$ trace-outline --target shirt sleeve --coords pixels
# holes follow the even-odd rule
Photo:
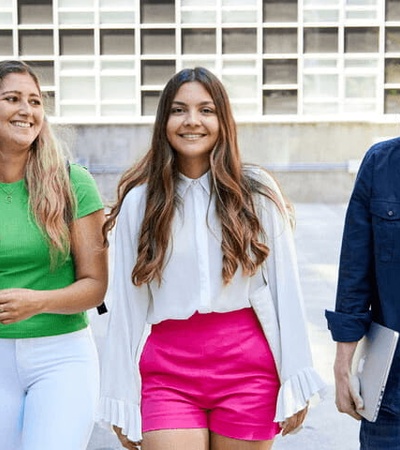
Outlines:
[[[265,198],[261,199],[262,209],[262,223],[267,235],[267,244],[270,250],[264,269],[267,285],[267,293],[263,293],[263,304],[270,302],[271,306],[266,314],[265,323],[272,324],[271,316],[275,316],[279,337],[275,337],[275,333],[265,330],[268,341],[273,342],[278,340],[275,350],[275,358],[281,382],[281,386],[278,395],[275,421],[282,421],[299,411],[307,406],[308,402],[314,394],[323,392],[326,386],[324,382],[313,367],[312,357],[307,328],[307,322],[298,269],[297,258],[291,221],[283,198],[276,183],[272,179],[267,183],[277,195],[283,209],[281,212],[271,200]],[[259,313],[263,314],[261,306]]]
[[[141,382],[138,365],[140,354],[140,348],[146,327],[146,320],[149,301],[149,294],[147,284],[139,287],[134,286],[131,280],[131,273],[137,258],[137,246],[141,214],[140,200],[134,195],[125,198],[119,215],[115,233],[115,248],[113,280],[111,286],[111,300],[110,315],[104,350],[101,354],[101,393],[98,420],[122,428],[123,432],[132,441],[141,440],[141,416],[140,412]]]
[[[76,198],[76,218],[78,219],[90,214],[103,208],[103,203],[95,181],[94,179],[87,169],[77,164],[70,164],[70,177],[72,185]]]
[[[339,267],[338,282],[335,311],[326,311],[325,314],[333,340],[341,342],[354,342],[360,340],[367,331],[371,321],[370,307],[372,300],[376,295],[376,284],[373,243],[372,220],[370,210],[370,203],[374,165],[374,152],[370,150],[365,157],[360,168],[350,200],[346,214],[342,243]]]

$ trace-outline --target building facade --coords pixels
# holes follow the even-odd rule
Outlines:
[[[214,72],[227,88],[239,126],[246,155],[280,172],[339,171],[347,173],[353,159],[357,160],[369,144],[383,136],[397,134],[397,123],[400,104],[400,2],[395,0],[61,0],[0,0],[0,59],[22,59],[34,66],[40,75],[48,98],[48,114],[54,123],[67,126],[74,131],[73,146],[78,156],[92,164],[94,171],[106,172],[108,152],[114,165],[116,160],[112,148],[118,148],[118,142],[136,142],[134,148],[129,144],[115,172],[147,147],[159,93],[172,74],[184,67],[205,66]],[[343,153],[321,155],[311,143],[304,146],[303,136],[315,130],[315,142],[321,144],[328,136],[317,131],[328,123],[331,134],[343,148]],[[289,140],[277,143],[274,135],[282,132]],[[111,142],[112,126],[117,127],[119,140]],[[92,147],[84,140],[89,134]],[[341,141],[344,133],[351,140]],[[108,147],[99,151],[105,141]],[[290,143],[291,151],[284,150]]]

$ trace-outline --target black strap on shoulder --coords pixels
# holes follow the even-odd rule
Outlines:
[[[96,308],[99,315],[101,315],[108,312],[107,306],[106,305],[104,301],[103,303],[98,306]],[[68,159],[66,162],[66,167],[69,175],[70,175],[71,169],[70,163]]]

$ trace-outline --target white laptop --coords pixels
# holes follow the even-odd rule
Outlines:
[[[364,408],[357,411],[364,418],[371,422],[376,421],[380,407],[390,369],[393,359],[399,337],[399,333],[374,322],[373,321],[368,332],[360,341],[355,352],[353,363],[353,373],[358,377],[360,384],[360,394],[364,401]]]

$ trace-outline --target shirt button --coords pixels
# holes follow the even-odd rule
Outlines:
[[[391,210],[389,210],[387,214],[390,216],[393,216],[394,212]]]
[[[198,184],[197,183],[197,181],[195,180],[191,183],[194,185]]]

